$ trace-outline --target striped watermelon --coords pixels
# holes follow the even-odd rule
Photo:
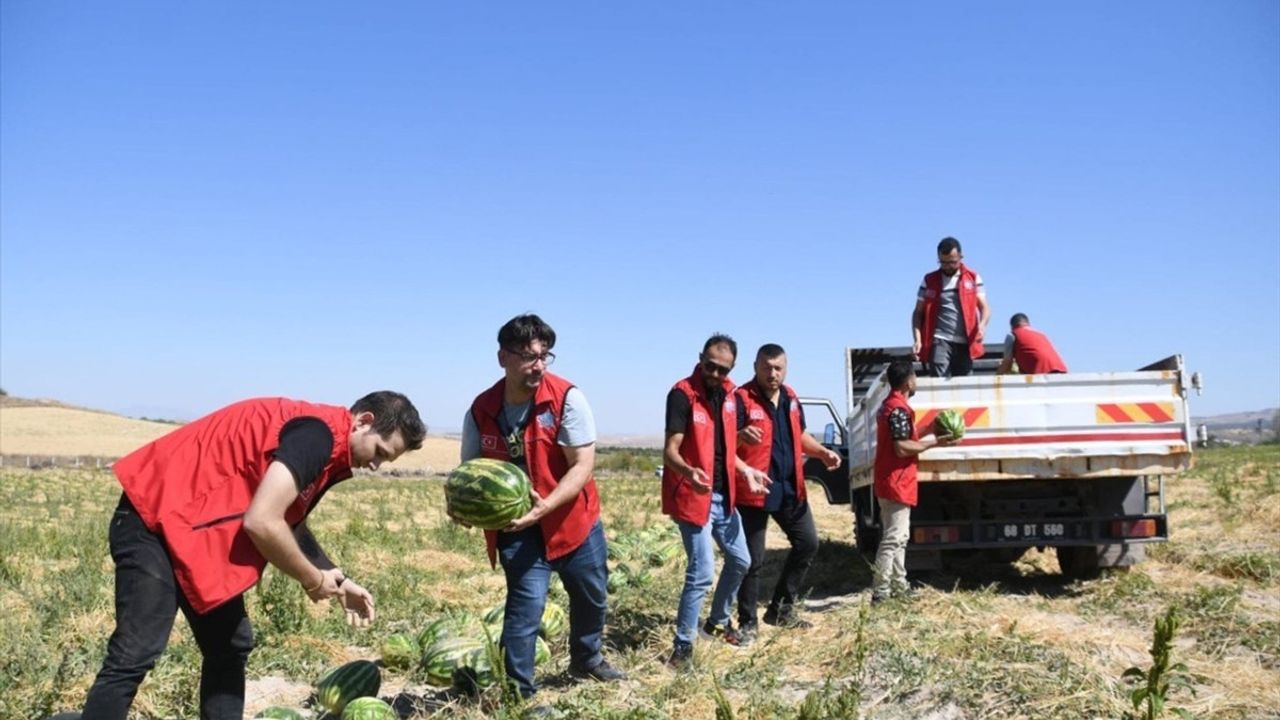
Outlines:
[[[280,706],[271,706],[260,711],[254,716],[255,720],[305,720],[304,715],[296,709]]]
[[[341,720],[399,720],[399,715],[389,704],[375,697],[363,697],[355,699],[348,703],[341,716]]]
[[[339,715],[350,701],[360,697],[375,696],[380,688],[381,674],[376,664],[366,660],[358,660],[343,665],[330,671],[316,684],[316,704],[331,715]]]
[[[502,604],[493,608],[486,613],[483,618],[484,624],[491,627],[496,627],[500,633],[504,620],[505,608]]]
[[[381,654],[383,667],[401,670],[411,667],[420,655],[420,648],[415,639],[406,634],[398,633],[386,637],[381,644]]]
[[[452,685],[454,672],[463,665],[464,658],[475,649],[483,647],[483,641],[470,637],[451,637],[438,640],[425,651],[422,662],[428,683],[440,687],[448,687]]]
[[[469,613],[463,612],[441,617],[428,624],[416,637],[417,645],[423,652],[437,641],[441,639],[460,636],[470,634],[479,628],[480,622],[475,616]]]
[[[497,681],[489,646],[483,644],[466,653],[461,660],[454,676],[455,685],[464,691],[475,692],[493,686]]]
[[[934,421],[935,432],[939,434],[946,434],[958,439],[962,438],[965,433],[965,424],[962,416],[955,410],[947,409],[939,412]]]
[[[556,603],[546,602],[542,616],[540,626],[540,634],[549,639],[553,639],[564,633],[568,626],[568,618],[564,609]]]
[[[539,666],[551,660],[551,651],[549,646],[545,640],[541,637],[537,637],[535,643],[535,653],[534,662],[535,666]]]
[[[450,514],[468,525],[490,530],[502,529],[531,509],[530,482],[524,471],[516,465],[495,459],[477,458],[463,463],[451,472],[445,486],[446,503]]]

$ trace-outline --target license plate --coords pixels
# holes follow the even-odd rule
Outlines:
[[[1062,539],[1074,535],[1072,523],[1056,522],[1018,522],[1016,523],[1004,523],[993,526],[995,541],[1052,540]]]

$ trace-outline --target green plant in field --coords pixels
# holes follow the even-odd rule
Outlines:
[[[796,711],[795,720],[855,720],[859,717],[865,690],[866,674],[866,663],[868,648],[865,639],[865,632],[870,606],[863,604],[860,609],[856,628],[855,643],[853,653],[853,675],[845,685],[839,687],[828,678],[820,689],[809,693]]]
[[[1130,700],[1137,713],[1126,716],[1134,720],[1155,720],[1163,715],[1166,709],[1183,718],[1193,717],[1189,711],[1179,707],[1166,707],[1166,703],[1171,692],[1182,687],[1195,695],[1195,690],[1185,664],[1172,662],[1172,645],[1180,620],[1175,607],[1170,607],[1163,617],[1156,619],[1151,650],[1152,666],[1146,671],[1136,665],[1124,671],[1123,678],[1135,686],[1130,693]]]

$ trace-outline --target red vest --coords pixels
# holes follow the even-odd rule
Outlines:
[[[970,356],[974,359],[980,358],[985,352],[982,342],[977,339],[979,322],[977,274],[962,264],[958,270],[960,277],[957,286],[962,318],[970,345]],[[937,318],[941,305],[941,296],[943,284],[943,276],[940,269],[924,275],[925,296],[924,301],[924,313],[921,340],[922,347],[920,360],[926,363],[930,362],[932,357],[933,336],[936,329]]]
[[[1054,372],[1067,373],[1067,367],[1047,337],[1028,326],[1024,325],[1011,330],[1015,339],[1013,353],[1021,374],[1041,374]]]
[[[114,462],[113,470],[146,527],[161,537],[171,557],[176,580],[193,608],[202,614],[243,593],[259,580],[267,562],[242,528],[242,519],[270,463],[284,424],[297,417],[317,417],[329,427],[334,439],[331,456],[317,479],[301,493],[287,510],[284,518],[293,527],[302,521],[326,487],[352,476],[349,441],[353,421],[347,408],[313,404],[281,398],[262,398],[239,402],[185,425]]]
[[[511,458],[498,417],[502,410],[506,379],[499,381],[474,399],[471,410],[480,437],[481,457],[497,459],[524,465],[535,491],[544,498],[553,492],[570,467],[563,448],[558,444],[557,437],[562,424],[566,395],[573,385],[565,379],[545,372],[535,393],[524,430],[524,462]],[[583,543],[600,517],[600,508],[596,484],[593,477],[588,479],[578,496],[542,517],[539,523],[544,539],[546,559],[551,561],[571,553]],[[496,564],[496,531],[486,531],[486,539],[491,565]]]
[[[691,376],[680,381],[673,387],[688,396],[690,404],[690,417],[678,452],[689,466],[703,470],[709,482],[713,482],[715,444],[713,412],[699,371],[696,366]],[[663,469],[662,484],[662,511],[674,519],[704,527],[709,520],[711,505],[711,492],[699,493],[694,490],[689,480],[667,464]],[[730,509],[734,506],[736,475],[735,471],[737,416],[732,383],[726,378],[721,384],[726,395],[721,410],[724,431],[726,480],[725,485],[725,499]]]
[[[773,426],[772,415],[756,382],[752,381],[734,391],[747,414],[747,427],[759,427],[762,432],[762,439],[757,445],[745,444],[738,445],[737,454],[748,466],[766,473],[770,470],[773,436]],[[797,502],[803,502],[806,498],[805,486],[803,476],[803,455],[801,443],[801,408],[794,390],[785,384],[782,389],[790,400],[789,421],[793,443]],[[737,477],[737,505],[760,508],[764,507],[767,495],[752,493],[744,477]]]
[[[918,456],[899,457],[895,452],[888,422],[889,415],[894,409],[903,408],[912,419],[912,440],[919,440],[918,431],[915,425],[914,413],[903,394],[895,389],[883,403],[877,415],[877,442],[874,469],[874,492],[876,496],[912,506],[916,506],[918,485],[917,478]]]

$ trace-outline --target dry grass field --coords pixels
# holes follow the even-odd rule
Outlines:
[[[990,718],[1120,718],[1133,711],[1122,675],[1130,666],[1151,667],[1152,622],[1173,607],[1182,621],[1172,644],[1173,661],[1185,663],[1195,691],[1171,690],[1168,702],[1201,718],[1280,718],[1280,446],[1204,451],[1195,470],[1171,483],[1168,494],[1173,538],[1132,571],[1074,583],[1059,576],[1053,552],[1032,552],[1016,563],[962,576],[939,571],[916,576],[920,591],[913,602],[869,607],[867,565],[851,546],[847,509],[814,503],[824,544],[810,574],[806,616],[815,627],[795,632],[764,627],[760,641],[749,650],[700,645],[691,672],[673,673],[664,666],[682,574],[682,556],[652,569],[652,583],[612,594],[608,648],[630,679],[620,684],[574,684],[566,677],[563,639],[540,675],[542,694],[566,718],[867,718],[948,720]],[[249,710],[277,703],[306,708],[314,681],[328,668],[352,658],[378,659],[381,639],[391,632],[413,632],[443,613],[464,610],[481,613],[503,600],[503,577],[487,566],[480,534],[452,525],[443,514],[440,477],[359,477],[330,492],[312,519],[325,548],[378,598],[379,619],[368,631],[348,628],[332,608],[310,605],[294,582],[272,573],[247,596],[259,643],[250,663]],[[78,706],[98,667],[112,623],[111,568],[104,529],[119,490],[106,470],[0,470],[0,718],[31,718]],[[601,494],[609,537],[668,522],[659,512],[653,455],[613,452],[602,455]],[[515,718],[520,712],[494,691],[475,699],[428,686],[419,670],[385,671],[381,695],[409,718]],[[180,619],[168,651],[139,692],[136,718],[194,717],[199,654]],[[786,549],[772,533],[764,583],[770,587]]]

